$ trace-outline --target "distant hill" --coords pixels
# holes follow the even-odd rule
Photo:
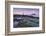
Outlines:
[[[27,17],[34,18],[38,18],[40,17],[35,17],[31,15],[30,16],[28,15],[14,15],[14,17]]]

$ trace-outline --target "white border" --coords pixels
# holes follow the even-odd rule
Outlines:
[[[30,5],[32,6],[28,6],[24,5],[26,6],[22,5],[10,5],[10,31],[12,32],[23,31],[33,31],[38,30],[42,30],[42,6],[34,6]],[[13,8],[39,8],[39,27],[34,27],[22,28],[13,28]]]

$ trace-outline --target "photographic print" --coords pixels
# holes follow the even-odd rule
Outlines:
[[[29,31],[36,30],[41,30],[42,28],[42,6],[30,6],[26,5],[28,6],[24,5],[10,5],[11,11],[10,24],[11,28],[10,26],[12,32],[13,31],[26,31],[31,30]]]
[[[19,28],[26,27],[39,27],[39,9],[35,8],[13,8],[13,27],[15,28],[19,27],[17,28],[21,27]]]

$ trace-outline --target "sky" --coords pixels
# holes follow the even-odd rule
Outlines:
[[[35,9],[25,8],[13,8],[13,14],[17,15],[15,14],[24,15],[22,14],[27,15],[31,15],[37,17],[39,17],[39,9]],[[32,15],[32,14],[36,14],[37,15]]]

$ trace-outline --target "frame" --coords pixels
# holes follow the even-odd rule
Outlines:
[[[8,36],[8,35],[19,35],[19,34],[37,34],[37,33],[44,33],[45,32],[45,3],[33,3],[33,2],[19,2],[19,1],[7,1],[5,2],[6,5],[5,7],[6,9],[5,9],[5,24],[6,24],[6,28],[5,28],[6,29],[5,32],[6,32],[6,36]],[[36,11],[39,10],[38,12],[39,12],[39,17],[40,17],[40,20],[39,20],[40,23],[39,23],[39,26],[36,25],[35,27],[34,26],[30,28],[30,27],[27,27],[27,28],[23,27],[22,28],[19,26],[19,28],[18,27],[16,28],[16,26],[13,29],[13,14],[18,14],[18,13],[16,13],[15,12],[13,13],[13,10],[16,10],[16,12],[19,10],[20,11],[20,14],[23,14],[21,13],[24,8],[24,11],[23,11],[24,12],[24,11],[27,11],[27,7],[28,7],[28,10],[31,10],[29,8],[33,8],[33,11],[36,10]],[[23,16],[26,14],[27,15],[28,13],[23,13],[24,15]],[[35,14],[32,14],[35,15]],[[36,17],[38,18],[37,16]],[[35,8],[37,8],[35,9]],[[14,8],[14,9],[13,9]],[[26,8],[26,9],[25,8]],[[32,9],[31,9],[32,10]],[[29,13],[30,13],[30,12]],[[32,13],[32,12],[31,12]],[[32,17],[32,16],[31,16]],[[34,18],[34,17],[33,18]],[[15,28],[15,29],[14,29]]]

